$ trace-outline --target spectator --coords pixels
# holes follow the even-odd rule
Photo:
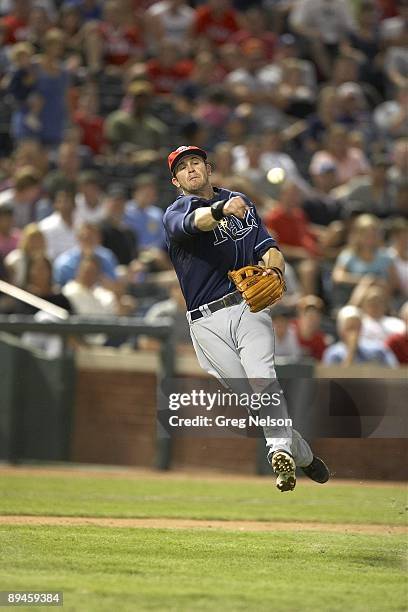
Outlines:
[[[6,190],[0,193],[0,205],[9,204],[13,209],[13,222],[16,228],[23,228],[29,223],[36,220],[36,207],[41,191],[41,180],[38,173],[34,167],[26,166],[17,170],[13,178],[13,186]]]
[[[260,136],[254,135],[248,137],[245,145],[235,147],[233,150],[235,161],[233,166],[235,174],[242,176],[246,179],[248,179],[262,194],[268,186],[266,180],[266,173],[263,169],[261,160],[262,152],[262,141]]]
[[[324,305],[323,301],[319,298],[310,294],[309,296],[304,296],[299,300],[297,308],[298,312],[298,316],[294,323],[294,327],[298,344],[300,345],[304,355],[313,359],[320,361],[327,346],[327,341],[325,335],[321,330],[321,322]]]
[[[390,242],[388,252],[392,259],[398,276],[400,291],[404,300],[408,298],[408,220],[401,218],[395,218],[388,227],[389,231],[389,236]]]
[[[360,80],[361,68],[361,55],[350,48],[348,51],[342,51],[340,55],[338,55],[334,61],[330,77],[329,85],[337,89],[340,86],[345,83],[356,83]]]
[[[279,358],[286,358],[294,362],[298,361],[302,354],[302,350],[297,338],[295,329],[291,324],[292,310],[283,304],[278,304],[271,309],[271,311],[273,326],[275,334],[275,356]]]
[[[339,107],[339,122],[349,129],[360,130],[366,140],[373,136],[372,131],[372,121],[371,116],[367,111],[367,100],[362,86],[354,82],[344,82],[338,87],[337,92]]]
[[[81,144],[87,147],[95,154],[101,154],[105,148],[104,129],[104,118],[99,113],[99,101],[96,89],[91,87],[83,88],[78,101],[78,107],[74,114],[73,119],[74,123],[81,129]]]
[[[219,86],[212,86],[207,89],[205,94],[202,98],[202,103],[198,102],[196,117],[207,127],[213,131],[212,137],[217,142],[219,142],[220,136],[220,131],[222,131],[225,123],[231,114],[230,100],[224,88]]]
[[[191,60],[186,59],[180,55],[180,49],[177,42],[170,40],[162,40],[158,46],[157,55],[147,62],[147,74],[156,94],[162,95],[171,93],[175,91],[179,85],[188,79],[193,69],[193,64]]]
[[[273,62],[267,64],[260,72],[260,78],[264,85],[273,91],[275,91],[283,79],[284,73],[284,67],[288,60],[299,58],[300,53],[299,46],[294,36],[290,34],[284,34],[278,39],[278,43],[274,55]],[[302,76],[301,85],[313,90],[316,85],[316,72],[313,64],[309,61],[302,59],[301,66]]]
[[[381,226],[379,220],[371,215],[364,214],[358,217],[353,223],[348,246],[338,256],[332,276],[334,285],[342,285],[345,292],[340,300],[348,299],[352,288],[359,284],[366,277],[373,278],[391,294],[399,287],[399,283],[395,268],[391,257],[381,245]]]
[[[264,220],[267,227],[277,239],[287,259],[291,262],[297,264],[297,270],[303,290],[306,294],[317,294],[317,280],[319,272],[319,267],[317,261],[321,254],[317,235],[312,228],[301,206],[302,198],[298,187],[292,182],[287,180],[282,185],[278,204],[269,212],[265,216]]]
[[[354,177],[363,174],[369,173],[369,164],[363,153],[357,149],[349,146],[347,129],[339,124],[335,124],[329,131],[327,135],[324,149],[317,152],[313,155],[309,169],[310,174],[318,173],[320,165],[329,162],[335,164],[336,168],[338,185],[342,185]]]
[[[266,225],[277,238],[284,251],[286,258],[296,260],[319,256],[320,253],[316,236],[312,230],[304,213],[301,207],[301,195],[298,187],[288,179],[281,186],[280,196],[278,204],[266,215],[265,220]]]
[[[13,136],[17,141],[26,138],[37,137],[40,127],[40,121],[38,117],[38,105],[35,103],[38,98],[35,94],[36,77],[35,68],[33,61],[34,49],[30,43],[22,42],[13,47],[10,54],[12,62],[12,69],[5,80],[7,91],[12,97],[15,106],[12,116],[12,132]],[[32,103],[34,98],[34,106]]]
[[[377,6],[375,0],[363,0],[358,9],[358,16],[356,29],[349,34],[349,41],[351,46],[355,49],[359,51],[364,55],[366,63],[365,68],[371,70],[370,62],[374,62],[380,51],[379,19],[380,14]]]
[[[360,309],[355,306],[349,305],[341,308],[337,316],[337,328],[340,339],[340,341],[327,348],[323,355],[323,363],[327,365],[333,365],[350,366],[354,364],[374,364],[386,367],[397,367],[397,360],[392,352],[388,349],[377,343],[367,343],[361,339],[362,315]]]
[[[263,43],[268,61],[273,60],[277,42],[277,38],[270,17],[269,11],[263,6],[251,3],[242,16],[243,18],[240,22],[240,30],[231,36],[231,42],[241,45],[250,39],[258,38]]]
[[[45,256],[46,248],[45,239],[37,224],[31,223],[24,227],[20,235],[18,247],[7,255],[4,261],[8,277],[11,283],[21,287],[26,283],[27,273],[28,264],[31,258],[38,254]]]
[[[81,261],[76,272],[75,277],[66,284],[62,290],[63,295],[69,300],[75,313],[79,315],[96,317],[113,316],[119,314],[119,306],[115,293],[99,284],[103,282],[100,260],[96,255],[87,255]],[[102,345],[106,343],[107,339],[106,335],[102,334],[92,334],[84,337],[85,342],[92,345]]]
[[[49,13],[44,5],[39,4],[35,4],[31,7],[26,36],[26,40],[32,44],[36,52],[42,52],[45,38],[47,31],[51,28],[52,24]]]
[[[351,11],[347,3],[340,0],[331,0],[329,4],[323,0],[299,0],[294,5],[290,15],[290,25],[297,31],[311,41],[316,40],[320,42],[330,50],[344,40],[348,34],[355,29],[355,25]]]
[[[318,98],[317,112],[309,115],[306,119],[306,129],[303,136],[303,140],[308,151],[313,152],[317,151],[325,142],[327,133],[333,124],[339,122],[340,110],[340,105],[337,90],[334,86],[325,86],[320,92]]]
[[[57,289],[53,287],[52,276],[52,266],[49,260],[41,253],[37,253],[32,255],[27,262],[26,277],[23,288],[30,293],[66,310],[68,313],[72,313],[72,307],[70,301]],[[34,315],[39,312],[39,308],[17,300],[12,312],[18,314]]]
[[[389,336],[386,342],[387,347],[392,350],[401,365],[405,365],[408,364],[408,302],[405,302],[400,311],[400,317],[404,324],[404,330],[400,333],[393,334]]]
[[[385,218],[395,214],[395,205],[391,186],[387,176],[387,172],[390,165],[388,158],[382,154],[376,154],[371,161],[371,170],[366,176],[356,177],[344,185],[341,189],[337,190],[337,196],[341,198],[342,206],[346,215],[355,212],[372,214],[381,218]]]
[[[404,40],[406,25],[408,18],[408,6],[405,0],[400,0],[396,2],[398,9],[398,14],[388,15],[388,18],[384,19],[381,24],[380,32],[383,43],[387,47],[391,45],[399,45]]]
[[[28,23],[30,8],[31,3],[26,0],[15,0],[12,4],[12,9],[10,13],[3,17],[3,22],[7,30],[7,34],[5,44],[8,45],[12,45],[25,39]]]
[[[308,194],[303,203],[303,209],[311,222],[316,225],[328,226],[332,222],[340,219],[342,215],[340,203],[335,191],[337,183],[336,172],[336,165],[329,161],[317,166],[311,176],[314,190]]]
[[[81,163],[78,146],[73,143],[64,141],[58,148],[57,159],[57,167],[49,173],[45,181],[45,189],[52,198],[59,189],[65,187],[67,181],[75,184],[78,180]]]
[[[362,317],[362,322],[361,339],[367,341],[373,341],[384,345],[389,337],[394,334],[402,334],[405,330],[405,325],[403,321],[397,317],[387,316],[387,299],[382,289],[371,285],[367,290],[361,301]]]
[[[217,184],[217,182],[221,184],[223,180],[234,175],[233,162],[234,164],[233,149],[232,144],[227,141],[221,141],[214,148],[213,157],[214,173],[218,179],[214,179],[214,183]]]
[[[68,55],[76,55],[78,56],[82,54],[83,42],[82,17],[80,7],[78,4],[64,2],[61,7],[60,10],[58,26],[66,35],[66,50]]]
[[[114,293],[98,284],[101,280],[102,271],[100,265],[100,259],[95,255],[88,255],[82,259],[78,269],[75,278],[67,283],[62,290],[65,297],[69,299],[76,314],[87,315],[112,315],[118,313],[117,301]]]
[[[114,254],[108,249],[101,245],[101,235],[98,227],[89,223],[84,223],[79,228],[77,232],[78,245],[64,252],[55,260],[53,268],[55,282],[62,287],[69,281],[74,279],[82,259],[87,256],[93,255],[97,257],[100,265],[104,285],[110,288],[115,288],[117,276],[116,269],[118,262]]]
[[[283,176],[296,184],[305,195],[310,193],[310,187],[300,174],[295,162],[284,150],[284,145],[281,127],[275,127],[270,127],[265,129],[262,135],[262,143],[263,151],[260,157],[260,166],[267,176],[271,170],[279,169],[283,169]]]
[[[230,0],[209,0],[197,8],[192,29],[192,36],[198,43],[202,42],[216,47],[225,44],[239,29],[239,25],[236,12],[231,6]]]
[[[119,71],[121,67],[129,62],[142,59],[145,45],[143,38],[143,33],[136,19],[136,14],[128,10],[129,5],[118,0],[109,0],[103,4],[103,19],[99,21],[91,21],[85,25],[84,34],[84,47],[88,65],[93,73],[97,73],[102,70],[105,64]]]
[[[316,93],[315,88],[307,85],[303,81],[303,76],[306,70],[301,60],[294,58],[288,58],[282,62],[283,71],[281,80],[278,86],[277,94],[280,107],[289,115],[299,118],[305,118],[314,110]]]
[[[48,147],[57,147],[63,139],[63,133],[68,121],[68,108],[67,101],[69,82],[68,72],[61,62],[65,47],[65,38],[63,32],[55,28],[48,31],[44,39],[44,53],[40,56],[38,65],[36,69],[36,76],[35,91],[41,96],[42,102],[39,118],[41,126],[39,136],[42,143]]]
[[[194,19],[194,11],[186,0],[159,0],[151,5],[146,12],[146,20],[149,37],[150,46],[155,49],[158,42],[160,42],[165,39],[181,44],[183,52],[187,53],[189,49],[189,35]]]
[[[263,68],[268,64],[266,46],[262,41],[257,38],[251,38],[242,43],[241,47],[242,55],[242,60],[239,67],[229,73],[226,78],[227,82],[230,86],[233,93],[239,91],[240,86],[244,86],[252,93],[252,99],[261,101],[265,98],[268,91],[268,87],[261,77]]]
[[[77,239],[74,227],[75,211],[75,188],[67,186],[63,189],[61,189],[56,192],[54,200],[54,212],[39,222],[39,228],[45,238],[48,257],[52,262],[60,255],[66,251],[77,246]]]
[[[13,207],[8,203],[6,202],[0,206],[0,256],[2,260],[12,251],[16,249],[20,238],[20,232],[13,224]]]
[[[136,234],[125,224],[123,220],[127,196],[126,190],[119,184],[112,184],[109,188],[107,194],[107,199],[105,203],[106,217],[101,225],[102,241],[102,245],[112,251],[118,260],[119,264],[126,266],[130,264],[137,256],[137,245]]]
[[[152,248],[159,249],[163,249],[165,244],[164,230],[162,222],[163,212],[157,205],[158,197],[157,186],[157,182],[154,176],[149,174],[141,174],[135,181],[135,185],[133,193],[133,199],[127,203],[124,216],[124,221],[133,231],[140,249],[144,250]]]
[[[79,175],[78,185],[79,190],[75,198],[75,204],[76,208],[75,217],[75,223],[77,227],[84,223],[97,224],[101,222],[105,219],[106,215],[104,200],[104,194],[101,185],[101,178],[97,172],[93,171],[85,171]]]
[[[390,83],[393,91],[402,87],[407,87],[408,83],[408,57],[407,40],[408,38],[406,29],[405,27],[404,34],[401,38],[400,45],[396,46],[390,46],[385,53],[384,62],[384,72]]]
[[[134,145],[137,150],[151,150],[157,154],[163,144],[167,129],[165,125],[148,111],[153,91],[150,83],[146,81],[135,81],[129,85],[128,93],[132,109],[130,112],[121,110],[115,111],[108,116],[105,123],[105,137],[115,150],[122,144],[127,143]]]
[[[348,3],[342,0],[299,0],[294,4],[290,14],[289,21],[293,30],[307,39],[315,62],[321,71],[327,76],[329,75],[332,57],[338,52],[339,46],[355,28],[353,16]]]

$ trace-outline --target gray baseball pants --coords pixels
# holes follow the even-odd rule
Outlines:
[[[244,301],[236,305],[225,308],[192,322],[187,313],[192,341],[199,363],[203,369],[220,380],[235,392],[248,392],[248,383],[253,392],[261,393],[266,383],[278,386],[274,362],[274,333],[270,313],[268,309],[252,314]],[[295,429],[288,427],[273,428],[268,426],[263,428],[268,455],[281,448],[291,453],[298,467],[305,467],[313,461],[313,454],[308,444]],[[279,417],[288,417],[286,402],[282,394],[279,409]]]

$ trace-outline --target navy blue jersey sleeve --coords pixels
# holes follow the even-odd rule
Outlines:
[[[193,221],[195,208],[194,206],[194,200],[188,200],[180,199],[167,209],[163,218],[163,222],[169,239],[179,242],[182,242],[189,239],[195,234],[199,233],[199,231],[194,225]]]

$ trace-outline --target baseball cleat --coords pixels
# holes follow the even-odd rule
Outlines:
[[[279,450],[273,453],[271,460],[271,465],[273,470],[277,477],[276,480],[276,486],[281,492],[292,491],[296,485],[296,472],[295,474],[296,466],[293,458],[287,451]]]
[[[322,459],[314,455],[312,463],[309,466],[301,468],[304,473],[311,479],[316,482],[322,484],[327,482],[330,477],[330,473],[328,468]]]

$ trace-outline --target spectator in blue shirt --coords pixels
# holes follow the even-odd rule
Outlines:
[[[337,327],[340,341],[332,345],[324,352],[322,360],[324,364],[333,365],[351,366],[353,364],[360,364],[369,363],[387,367],[397,367],[398,363],[394,354],[380,343],[373,341],[361,341],[362,314],[359,308],[351,305],[348,305],[340,309],[337,318]]]
[[[156,177],[150,174],[142,174],[136,178],[133,195],[133,199],[127,203],[124,215],[124,223],[134,231],[139,248],[142,250],[153,248],[160,249],[165,249],[165,242],[164,227],[162,222],[163,212],[157,205],[158,197]]]
[[[104,278],[104,286],[111,289],[116,288],[117,275],[116,268],[119,264],[118,260],[111,250],[101,246],[101,234],[98,227],[89,223],[85,223],[79,227],[77,238],[79,245],[68,250],[55,259],[53,272],[55,282],[62,287],[69,281],[74,279],[82,259],[87,256],[95,255],[100,263],[101,271]]]

